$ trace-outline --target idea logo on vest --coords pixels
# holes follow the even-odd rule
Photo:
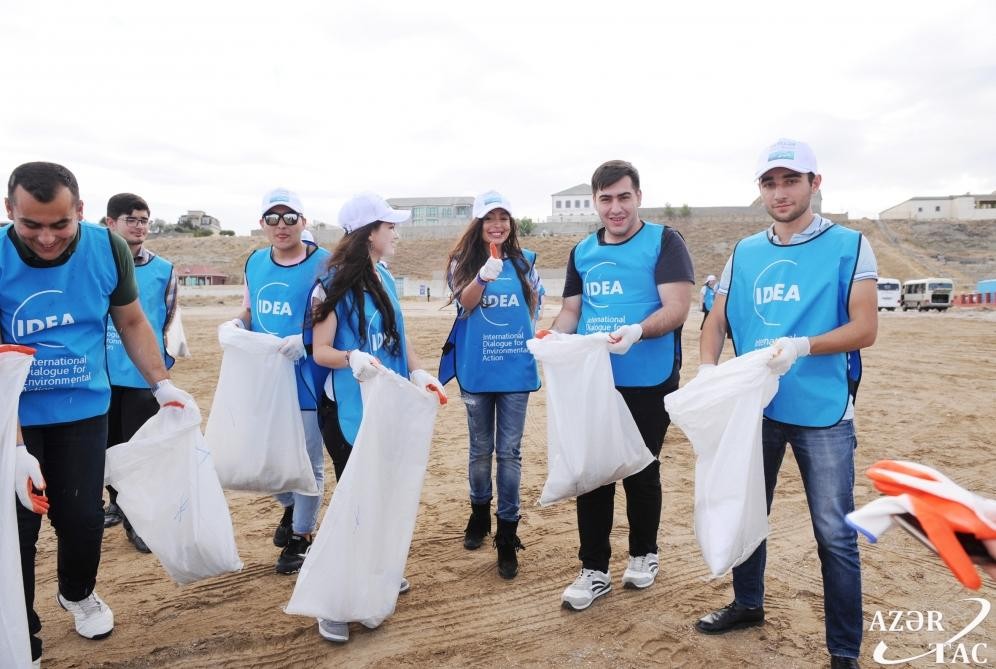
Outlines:
[[[755,279],[752,290],[753,294],[754,312],[760,318],[764,325],[777,327],[784,324],[786,317],[796,313],[801,302],[800,284],[793,278],[799,266],[796,261],[783,259],[771,263],[760,272]]]

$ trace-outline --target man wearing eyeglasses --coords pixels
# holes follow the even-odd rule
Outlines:
[[[160,353],[168,370],[175,360],[166,352],[165,334],[173,317],[176,305],[177,281],[172,264],[143,246],[149,231],[150,208],[144,199],[132,193],[120,193],[110,198],[107,204],[106,226],[126,241],[133,259],[141,306],[155,334]],[[143,424],[159,411],[159,406],[148,385],[129,358],[113,322],[108,322],[106,343],[108,371],[111,385],[111,397],[108,415],[108,429],[107,448],[129,441]],[[126,516],[117,503],[117,491],[111,486],[107,486],[110,500],[104,515],[105,529],[123,522],[127,538],[139,552],[150,553],[150,549],[134,530]]]
[[[283,575],[298,572],[312,541],[322,497],[324,478],[324,447],[317,416],[316,392],[311,383],[310,358],[306,353],[302,335],[308,315],[309,295],[316,279],[324,269],[331,254],[326,250],[301,240],[307,222],[297,193],[278,187],[264,195],[259,224],[271,245],[253,252],[245,264],[246,292],[242,314],[224,325],[268,333],[284,338],[279,351],[295,363],[298,391],[298,401],[304,425],[306,447],[318,488],[317,496],[286,492],[275,496],[285,510],[273,536],[273,544],[282,549],[275,570]]]

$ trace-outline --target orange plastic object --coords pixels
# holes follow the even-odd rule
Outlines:
[[[970,534],[981,540],[996,539],[996,530],[985,524],[974,510],[956,501],[935,495],[897,480],[891,473],[897,473],[928,481],[941,482],[939,478],[919,469],[911,468],[902,463],[890,460],[884,460],[873,464],[866,473],[881,493],[892,496],[904,494],[909,495],[913,503],[913,511],[942,560],[962,584],[972,589],[978,589],[981,585],[981,580],[973,563],[955,535],[956,532]]]

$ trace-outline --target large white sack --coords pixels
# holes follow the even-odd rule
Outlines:
[[[229,572],[242,570],[242,563],[237,552],[229,509],[213,465],[212,456],[200,431],[201,415],[195,403],[191,400],[182,408],[164,407],[144,424],[128,442],[117,445],[107,451],[104,480],[118,491],[117,501],[134,527],[175,582],[183,584]]]
[[[165,341],[167,353],[174,358],[191,358],[182,322],[181,309],[178,304],[175,309],[171,323],[165,334]]]
[[[546,390],[548,474],[539,502],[543,506],[583,494],[641,471],[654,461],[621,394],[615,389],[607,344],[608,336],[605,332],[586,335],[562,335],[527,341],[527,347],[537,360],[541,362]]]
[[[414,528],[438,403],[437,396],[421,390],[394,372],[383,370],[376,377],[361,384],[363,417],[354,446],[342,478],[337,485],[313,545],[307,555],[285,612],[344,622],[357,621],[371,628],[377,626],[394,611]]]
[[[672,422],[684,431],[696,453],[694,523],[696,536],[705,560],[713,575],[720,576],[749,557],[768,534],[762,449],[762,414],[778,389],[778,377],[766,365],[773,353],[772,348],[765,348],[732,359],[718,366],[704,378],[697,377],[680,389],[666,396],[665,405]]]
[[[19,503],[15,494],[16,422],[20,394],[26,380],[33,357],[33,349],[14,345],[0,345],[0,492],[0,583],[0,667],[29,667],[31,663],[29,636],[24,600],[15,505]]]
[[[223,326],[219,328],[219,341],[224,351],[216,390],[205,434],[222,487],[231,490],[243,490],[264,493],[296,492],[307,495],[318,495],[318,488],[306,449],[304,428],[298,401],[295,365],[278,351],[281,339],[272,335]]]

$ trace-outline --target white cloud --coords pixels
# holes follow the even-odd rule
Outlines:
[[[0,114],[0,172],[36,158],[63,162],[77,173],[93,219],[111,194],[132,189],[147,197],[157,215],[173,220],[187,208],[205,209],[241,233],[255,225],[259,196],[278,183],[302,192],[311,218],[334,222],[338,205],[354,191],[373,189],[387,196],[474,194],[492,187],[504,191],[524,214],[543,218],[549,211],[549,194],[588,179],[597,164],[612,157],[630,159],[642,172],[645,204],[744,205],[756,196],[750,177],[757,151],[780,135],[806,139],[815,147],[824,173],[824,208],[869,216],[913,195],[996,190],[996,52],[990,35],[996,12],[992,2],[963,0],[919,7],[900,2],[764,5],[734,2],[660,3],[505,2],[499,5],[449,1],[379,2],[347,6],[330,3],[200,2],[136,3],[117,0],[99,4],[61,2],[5,7],[6,87]]]

